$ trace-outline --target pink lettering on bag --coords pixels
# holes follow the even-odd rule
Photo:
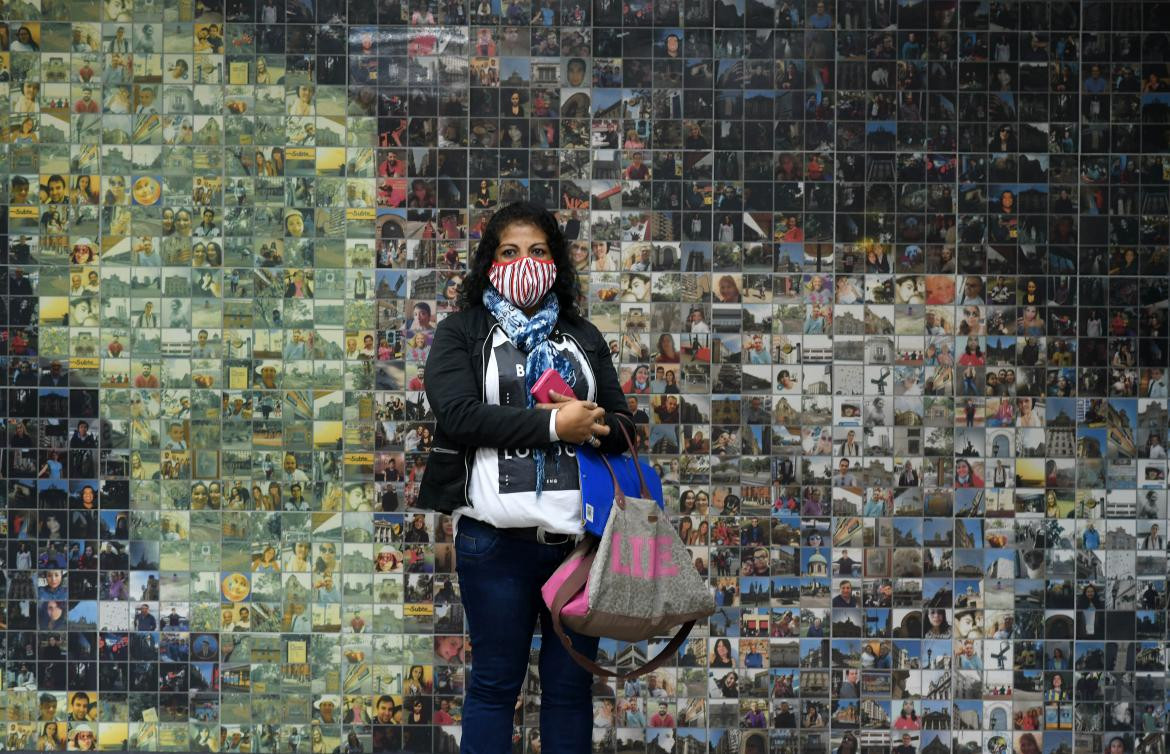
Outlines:
[[[656,568],[651,578],[657,578],[677,575],[679,571],[672,558],[672,547],[673,541],[671,536],[662,536],[657,538],[656,556],[654,561]]]
[[[639,536],[630,536],[629,539],[631,547],[632,557],[632,562],[630,570],[631,574],[636,577],[643,578],[647,577],[643,570],[642,551],[642,546],[645,539]]]
[[[637,578],[651,580],[678,575],[679,571],[672,557],[672,539],[669,535],[655,538],[635,536],[623,537],[620,533],[614,532],[611,541],[610,571],[615,574],[627,575]],[[624,541],[629,541],[631,555],[630,562],[626,563]],[[643,545],[647,550],[643,554]]]

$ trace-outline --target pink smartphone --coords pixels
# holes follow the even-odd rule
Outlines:
[[[556,392],[562,396],[575,397],[573,391],[555,369],[549,368],[541,375],[531,389],[531,393],[536,399],[538,403],[551,403],[550,392]]]

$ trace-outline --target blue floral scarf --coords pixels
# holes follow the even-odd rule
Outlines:
[[[548,339],[559,318],[559,302],[554,292],[547,293],[539,309],[530,319],[517,307],[502,297],[490,284],[484,290],[483,303],[499,322],[507,336],[526,355],[525,372],[525,395],[528,407],[532,408],[536,402],[531,390],[536,381],[548,368],[555,368],[568,385],[574,386],[576,376],[568,359],[550,345]],[[533,451],[536,468],[536,496],[540,496],[543,487],[545,464],[545,450],[537,446]]]

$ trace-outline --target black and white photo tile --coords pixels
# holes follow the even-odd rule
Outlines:
[[[1163,754],[1166,750],[1168,329],[1170,274],[1170,3],[1050,0],[8,0],[0,5],[0,376],[0,749],[252,752],[456,752],[472,647],[466,639],[449,519],[415,506],[435,428],[423,370],[436,323],[450,313],[471,251],[496,207],[525,198],[556,211],[581,278],[580,300],[606,336],[638,427],[638,445],[663,479],[668,509],[719,607],[668,666],[627,684],[594,684],[594,751],[706,754]],[[538,637],[515,719],[514,752],[557,752],[556,731],[539,731]],[[601,661],[628,670],[663,646],[603,640]]]

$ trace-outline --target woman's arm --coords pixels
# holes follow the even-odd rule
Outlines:
[[[426,395],[443,433],[459,444],[473,447],[526,448],[549,445],[551,441],[549,412],[521,407],[488,405],[483,402],[474,371],[470,344],[451,317],[438,324],[426,365]]]

